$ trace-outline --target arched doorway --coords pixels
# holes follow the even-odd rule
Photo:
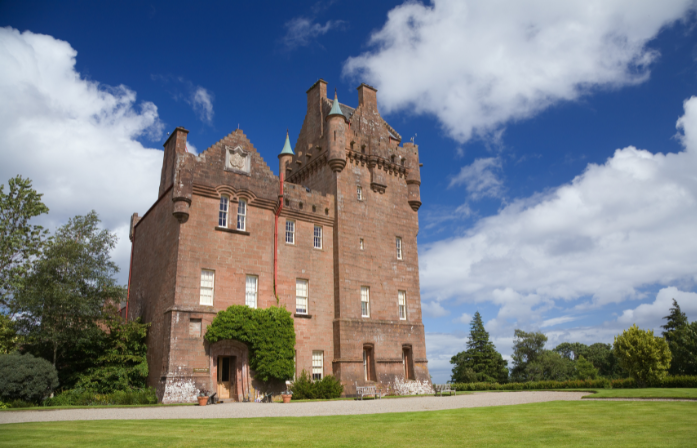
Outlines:
[[[212,392],[218,393],[218,399],[227,399],[237,401],[242,401],[250,396],[250,378],[248,358],[248,347],[243,343],[232,340],[223,340],[212,344],[210,348],[210,360],[211,384],[213,388]]]

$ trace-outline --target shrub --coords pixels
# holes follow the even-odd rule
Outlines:
[[[620,362],[621,366],[636,380],[640,387],[645,387],[653,383],[657,383],[665,377],[671,361],[671,353],[665,339],[654,336],[652,330],[647,331],[639,329],[636,325],[632,325],[629,329],[624,331],[621,335],[616,336],[613,345],[613,352]]]
[[[141,389],[143,390],[118,391],[108,394],[101,394],[86,390],[76,389],[65,391],[45,401],[46,406],[80,406],[103,405],[128,405],[151,404],[157,404],[157,398],[155,389],[151,388]]]
[[[257,379],[262,381],[277,380],[284,381],[292,377],[295,371],[294,361],[295,345],[294,322],[290,313],[285,308],[271,307],[263,309],[256,309],[241,305],[234,305],[225,310],[219,312],[207,329],[205,339],[212,343],[226,339],[236,340],[245,343],[249,349],[249,360],[250,368],[255,371]]]
[[[295,400],[306,399],[324,399],[339,398],[343,392],[343,385],[334,376],[330,375],[325,376],[322,380],[312,382],[304,369],[299,378],[293,384],[291,388],[293,394],[292,398]]]
[[[36,358],[30,354],[21,355],[16,353],[0,356],[0,399],[4,401],[21,400],[33,403],[38,403],[50,394],[58,385],[58,378],[56,370],[51,363],[41,358]]]
[[[697,388],[697,376],[669,376],[663,379],[660,387],[669,388]]]
[[[583,356],[579,356],[575,366],[576,374],[576,378],[583,380],[589,379],[593,380],[597,379],[598,375],[598,371],[591,362],[586,360]]]

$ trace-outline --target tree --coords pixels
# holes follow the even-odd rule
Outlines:
[[[20,341],[20,337],[17,333],[14,322],[7,316],[3,314],[0,314],[0,354],[8,354],[13,352],[19,348]]]
[[[597,379],[598,375],[598,371],[590,361],[586,360],[583,356],[579,356],[575,366],[576,374],[576,378],[582,380],[592,380]]]
[[[47,231],[38,225],[30,225],[29,220],[49,211],[41,200],[42,195],[32,189],[31,180],[17,176],[8,180],[9,190],[5,195],[4,185],[0,185],[0,305],[10,307],[12,300],[25,277],[29,272],[33,259],[40,254],[46,240]]]
[[[47,360],[40,358],[36,358],[30,354],[12,353],[14,354],[0,356],[0,397],[3,401],[20,400],[36,403],[45,398],[59,385],[56,370]]]
[[[514,366],[511,373],[511,379],[514,381],[524,381],[529,380],[525,371],[528,364],[534,362],[542,355],[547,338],[543,333],[537,332],[533,332],[527,333],[517,328],[514,333],[515,338],[512,357]]]
[[[574,361],[584,354],[588,350],[588,346],[584,344],[576,342],[575,343],[563,342],[556,347],[552,350],[565,358]]]
[[[670,310],[670,315],[663,317],[668,321],[661,327],[664,329],[663,336],[667,342],[672,355],[671,365],[668,372],[672,375],[697,375],[697,322],[688,323],[687,316],[681,311],[680,307],[675,299],[673,299],[673,306]]]
[[[452,372],[451,381],[467,383],[474,382],[507,382],[508,378],[507,361],[502,358],[501,354],[497,352],[493,343],[489,341],[489,336],[484,327],[480,313],[477,310],[470,324],[471,329],[467,345],[467,350],[459,353],[451,358],[451,362],[454,366]]]
[[[118,271],[118,267],[110,258],[110,252],[114,247],[118,237],[108,231],[99,229],[100,220],[94,210],[85,216],[77,216],[59,229],[44,250],[15,300],[14,309],[17,313],[17,322],[21,329],[32,341],[50,346],[52,362],[55,367],[61,350],[80,339],[85,332],[95,327],[104,314],[106,301],[119,302],[125,294],[125,288],[117,285],[113,277]]]
[[[652,330],[644,331],[634,325],[614,338],[613,351],[621,365],[637,382],[640,387],[644,387],[652,382],[660,380],[664,377],[670,365],[671,355],[667,342],[663,338],[655,337]]]

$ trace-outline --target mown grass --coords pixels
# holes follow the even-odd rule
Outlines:
[[[415,446],[426,447],[503,446],[528,447],[532,446],[673,447],[695,446],[697,442],[697,404],[682,402],[586,402],[552,402],[521,405],[425,412],[319,417],[287,418],[95,421],[10,424],[0,426],[0,446],[22,447],[81,446],[238,446],[343,447],[366,446],[394,447]]]
[[[664,398],[687,399],[693,399],[697,400],[697,388],[643,388],[641,389],[598,389],[597,393],[586,396],[583,398]]]

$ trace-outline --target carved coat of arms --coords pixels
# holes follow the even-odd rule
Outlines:
[[[227,146],[225,147],[226,153],[226,162],[225,169],[230,170],[242,172],[249,173],[250,167],[249,153],[245,151],[239,146],[234,148]]]

